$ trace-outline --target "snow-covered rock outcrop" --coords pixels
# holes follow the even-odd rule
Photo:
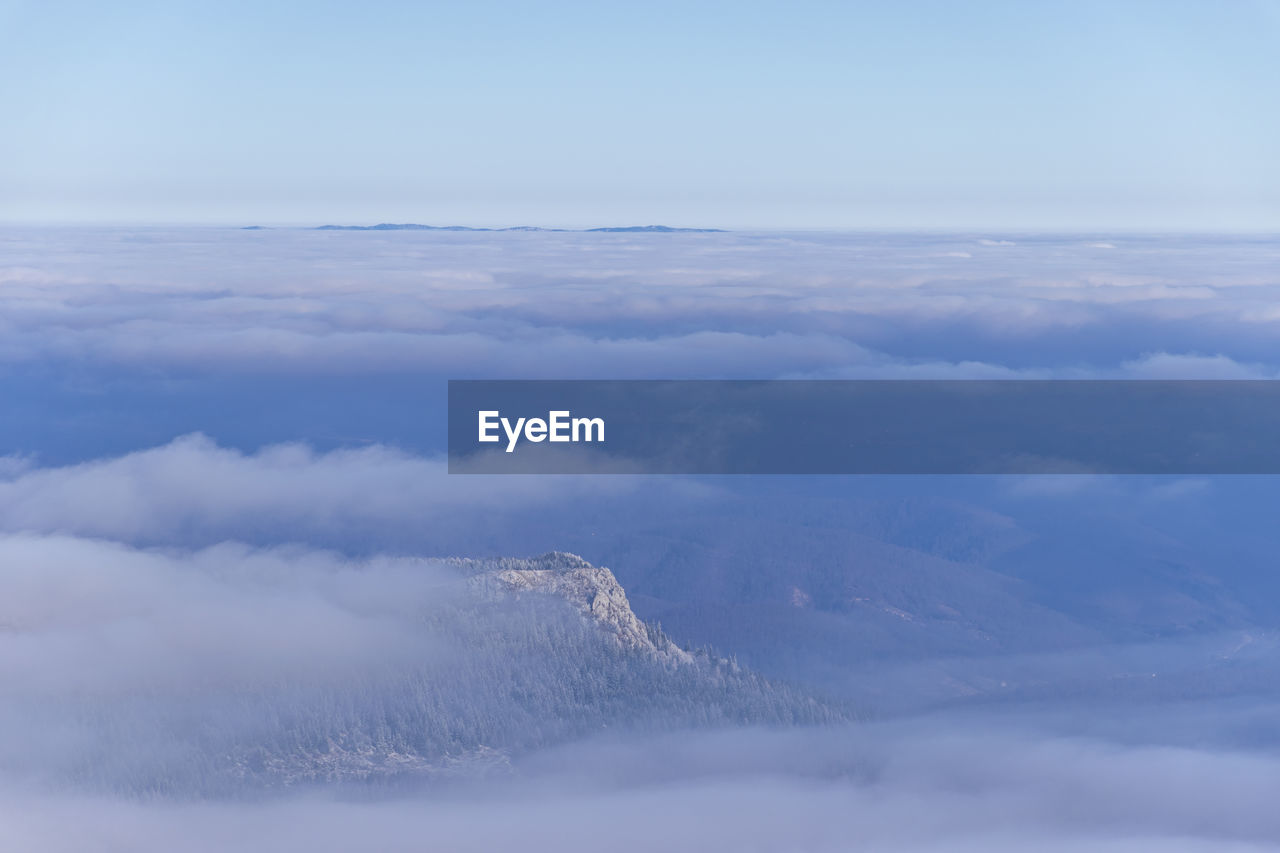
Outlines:
[[[562,598],[583,616],[593,622],[625,648],[647,652],[672,662],[689,663],[694,659],[658,630],[641,621],[631,609],[624,589],[608,568],[594,566],[575,554],[552,552],[535,558],[486,561],[462,561],[473,573],[472,584],[489,597],[531,594],[546,594]]]

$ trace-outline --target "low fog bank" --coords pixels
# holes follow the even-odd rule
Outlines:
[[[790,478],[448,477],[441,457],[443,377],[1275,378],[1276,244],[1266,239],[969,235],[477,236],[103,230],[2,233],[7,314],[0,318],[1,457],[0,462],[0,847],[36,851],[618,851],[1255,850],[1280,848],[1279,580],[1274,576],[1276,481],[1250,478]],[[571,550],[615,571],[636,611],[683,645],[708,646],[742,664],[685,666],[605,645],[590,625],[563,609],[491,606],[458,599],[458,578],[419,557],[529,555]],[[830,702],[851,702],[865,724],[810,727]],[[423,787],[421,774],[461,764],[478,771]],[[414,785],[346,785],[406,774]]]
[[[506,780],[429,797],[417,795],[371,800],[313,796],[248,803],[154,802],[59,795],[32,796],[10,788],[0,794],[0,824],[11,849],[74,853],[86,851],[296,851],[306,853],[353,850],[550,851],[840,851],[854,849],[901,851],[1149,850],[1200,851],[1280,850],[1280,821],[1272,797],[1280,782],[1280,756],[1206,748],[1128,744],[1121,740],[1069,737],[1025,726],[1011,730],[997,720],[930,720],[907,724],[782,732],[753,730],[639,740],[596,741],[538,755]]]
[[[331,449],[378,441],[437,454],[443,447],[445,378],[601,378],[1262,379],[1278,377],[1276,242],[1262,237],[1211,236],[922,234],[459,234],[447,232],[345,232],[122,228],[118,229],[0,229],[0,282],[7,310],[0,318],[0,395],[12,404],[0,424],[0,445],[66,462],[156,444],[197,429],[242,449],[294,439]]]
[[[287,554],[299,582],[276,591],[278,601],[302,591],[278,624],[324,625],[329,612],[307,615],[314,579],[372,560],[384,568],[352,577],[385,577],[383,595],[395,599],[415,565],[405,557],[498,557],[569,551],[615,571],[639,617],[661,624],[680,644],[709,647],[765,674],[836,694],[869,713],[897,714],[954,703],[1065,701],[1085,696],[1141,701],[1258,694],[1280,683],[1280,598],[1273,566],[1276,481],[1266,478],[989,477],[985,478],[717,478],[448,476],[443,461],[380,445],[323,452],[297,442],[242,452],[192,434],[159,446],[73,465],[43,466],[23,457],[0,458],[0,534],[11,534],[3,548],[17,548],[72,590],[103,588],[106,602],[127,582],[157,615],[175,578],[210,578],[181,569],[189,558],[203,565],[242,561],[265,585]],[[316,652],[335,647],[326,665],[336,672],[352,646],[336,647],[345,623],[314,638]],[[280,636],[254,629],[282,650],[307,648],[310,631]],[[213,612],[227,584],[200,602],[203,623],[217,628]],[[252,625],[256,609],[228,608],[229,616]],[[264,648],[254,666],[275,658],[276,649]],[[118,564],[129,571],[107,581]]]
[[[735,233],[680,235],[375,233],[122,228],[118,229],[0,229],[0,277],[8,302],[0,365],[64,360],[154,368],[347,375],[402,369],[437,376],[618,377],[934,376],[943,377],[1171,375],[1226,378],[1275,376],[1275,243],[1266,237],[1019,235],[868,233],[806,234]]]

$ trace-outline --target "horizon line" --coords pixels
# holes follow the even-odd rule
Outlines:
[[[975,224],[899,225],[679,225],[673,226],[657,223],[642,225],[588,225],[468,224],[452,223],[441,225],[413,222],[394,223],[385,221],[367,225],[332,222],[311,223],[291,222],[223,222],[139,220],[72,220],[40,221],[0,220],[0,229],[10,228],[125,229],[131,228],[154,229],[172,228],[214,230],[284,230],[387,231],[406,230],[490,233],[548,232],[571,233],[793,233],[941,234],[1078,235],[1119,234],[1154,236],[1167,235],[1205,236],[1222,235],[1280,237],[1280,223],[1272,227],[1159,226],[1131,225],[1070,225],[1041,227],[1022,225]]]

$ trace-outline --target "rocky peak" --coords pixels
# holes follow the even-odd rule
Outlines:
[[[625,648],[648,652],[673,662],[691,662],[693,658],[659,631],[650,627],[633,613],[622,586],[608,568],[594,566],[577,555],[561,552],[551,552],[538,557],[526,559],[507,558],[489,561],[464,561],[473,572],[472,583],[489,596],[503,596],[531,594],[547,594],[562,598],[584,617],[590,620]]]

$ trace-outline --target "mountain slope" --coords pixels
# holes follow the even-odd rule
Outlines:
[[[695,659],[658,630],[640,620],[632,610],[623,588],[609,569],[594,566],[576,555],[553,552],[533,560],[502,559],[494,561],[452,560],[452,564],[472,573],[472,587],[484,598],[489,600],[530,595],[548,595],[562,599],[582,616],[596,625],[605,636],[615,641],[623,649],[642,652],[658,660],[681,664],[693,664]]]
[[[722,233],[724,229],[676,227],[661,225],[633,226],[613,226],[582,229],[542,227],[538,226],[479,227],[452,225],[441,226],[411,223],[380,223],[375,225],[344,225],[330,224],[318,226],[313,230],[332,231],[433,231],[456,232],[554,232],[611,233]],[[245,230],[260,230],[260,226],[248,226]]]
[[[232,795],[250,788],[290,788],[315,784],[413,783],[505,769],[508,760],[537,749],[605,730],[649,731],[734,724],[810,724],[845,720],[845,711],[744,670],[732,662],[684,651],[655,627],[639,621],[612,573],[571,555],[554,553],[531,559],[421,561],[422,569],[454,578],[435,602],[404,602],[395,628],[428,638],[432,654],[411,661],[371,660],[355,678],[287,682],[241,688],[152,695],[134,693],[84,707],[26,707],[24,726],[50,733],[50,740],[82,744],[59,763],[41,756],[42,770],[54,768],[55,782],[142,795]]]

